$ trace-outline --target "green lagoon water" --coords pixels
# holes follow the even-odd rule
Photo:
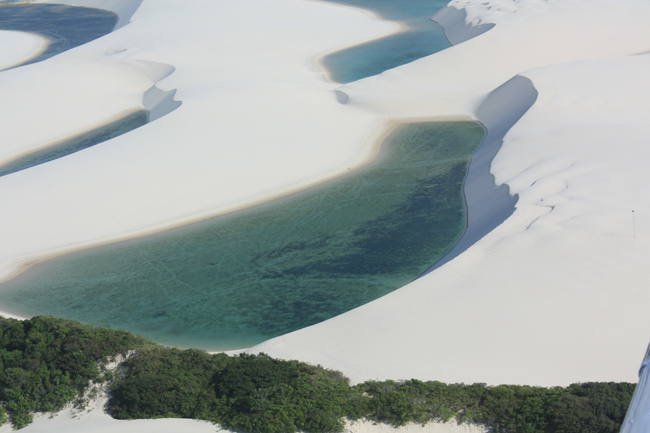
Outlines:
[[[105,35],[112,31],[118,20],[117,15],[109,11],[91,8],[53,4],[16,4],[0,1],[0,30],[10,30],[34,33],[44,37],[51,42],[45,51],[35,58],[22,64],[29,64],[41,61]]]
[[[146,237],[86,250],[43,262],[17,278],[0,286],[0,304],[4,309],[27,316],[45,314],[134,331],[164,344],[211,349],[231,349],[249,346],[275,336],[315,324],[387,294],[418,277],[450,249],[465,229],[465,208],[462,188],[469,160],[485,134],[482,127],[474,122],[404,124],[386,139],[377,160],[338,179],[273,202]]]
[[[339,83],[347,83],[378,74],[385,71],[440,51],[450,46],[441,27],[430,19],[433,14],[447,5],[448,0],[328,0],[329,2],[371,10],[383,18],[388,20],[404,22],[407,26],[409,31],[389,36],[333,53],[323,58],[323,64],[329,71],[332,79]]]

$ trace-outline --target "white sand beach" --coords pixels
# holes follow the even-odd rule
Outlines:
[[[484,123],[489,134],[472,161],[466,185],[469,230],[446,259],[423,277],[389,295],[330,320],[262,343],[248,350],[340,369],[355,382],[371,379],[414,379],[493,384],[563,385],[587,381],[634,381],[649,338],[650,193],[648,189],[650,72],[650,3],[644,0],[454,0],[438,17],[454,47],[379,75],[342,86],[329,82],[318,61],[325,53],[400,30],[400,24],[381,21],[367,12],[313,0],[142,0],[70,0],[55,2],[109,8],[121,14],[120,27],[109,35],[40,63],[0,72],[0,164],[96,126],[135,109],[149,108],[155,121],[129,133],[70,156],[0,178],[0,280],[9,278],[36,261],[88,246],[136,236],[226,212],[315,184],[365,162],[384,130],[401,119],[470,116]],[[124,426],[159,431],[173,425],[158,421],[118,422],[95,411],[92,431],[130,431]],[[64,416],[38,420],[24,431],[72,431],[83,422]],[[216,431],[210,424],[176,420],[183,431]],[[474,427],[444,425],[416,431],[481,432]],[[349,427],[352,432],[378,433],[385,427],[362,424]],[[0,66],[15,60],[15,53],[0,51]],[[333,90],[347,94],[347,104],[339,103]]]

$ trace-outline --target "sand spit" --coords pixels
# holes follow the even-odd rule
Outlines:
[[[0,43],[3,47],[3,51],[0,55],[0,71],[13,67],[36,57],[42,53],[47,47],[49,43],[47,39],[37,35],[23,32],[0,30]]]

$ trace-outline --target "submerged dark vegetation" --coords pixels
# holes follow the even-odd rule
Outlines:
[[[112,396],[106,408],[113,417],[121,419],[177,417],[207,420],[229,428],[255,433],[295,432],[299,429],[314,433],[343,431],[344,417],[351,419],[363,418],[396,426],[411,422],[422,423],[455,420],[485,425],[494,433],[617,433],[620,428],[635,387],[629,383],[585,383],[553,388],[503,385],[491,387],[484,384],[447,384],[414,380],[377,382],[372,380],[352,387],[341,373],[301,362],[277,360],[263,354],[231,357],[224,354],[212,355],[197,349],[182,350],[160,346],[127,332],[88,326],[72,321],[43,316],[23,321],[0,318],[0,422],[11,421],[16,429],[29,425],[34,413],[56,411],[73,402],[79,403],[85,391],[94,383],[109,383]],[[105,367],[107,360],[136,350],[115,374]]]

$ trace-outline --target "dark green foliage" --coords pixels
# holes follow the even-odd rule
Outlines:
[[[588,431],[592,433],[618,433],[626,413],[631,396],[634,390],[634,385],[625,383],[586,383],[582,384],[573,384],[567,388],[567,393],[563,395],[554,402],[550,422],[553,433],[565,433],[577,431]]]
[[[137,355],[124,362],[126,369],[123,377],[112,386],[111,412],[114,417],[121,419],[175,417],[202,419],[216,421],[213,414],[217,406],[217,400],[212,389],[212,376],[222,369],[231,359],[225,355],[211,355],[199,350],[181,350],[156,346],[139,351]]]
[[[30,320],[20,321],[12,319],[0,318],[0,409],[0,422],[8,415],[16,429],[30,424],[34,411],[57,411],[85,390],[91,381],[100,379],[101,373],[99,363],[108,357],[123,353],[145,343],[144,339],[125,332],[81,325],[76,322],[46,317],[36,317]]]
[[[242,355],[232,358],[222,355],[209,355],[203,352],[156,348],[140,352],[126,363],[128,371],[113,389],[112,414],[120,418],[186,417],[208,420],[236,430],[258,433],[293,432],[300,429],[314,433],[342,431],[342,416],[353,419],[364,418],[397,426],[412,422],[450,421],[453,417],[459,422],[470,422],[487,426],[495,433],[616,433],[620,427],[634,389],[634,384],[614,383],[590,383],[551,388],[505,385],[489,387],[484,384],[463,385],[413,380],[401,382],[389,381],[381,382],[371,381],[351,387],[340,373],[294,361],[280,361],[264,355]]]
[[[389,381],[382,382],[368,382],[356,386],[371,399],[366,399],[366,414],[352,413],[348,414],[351,418],[360,416],[398,426],[411,422],[415,422],[424,424],[430,421],[450,421],[453,417],[462,415],[466,416],[471,407],[468,396],[474,388],[463,385],[447,385],[437,381],[427,382],[416,380],[401,382]],[[485,387],[481,385],[480,390],[485,392]]]
[[[636,385],[625,383],[593,383],[575,384],[565,388],[558,387],[552,388],[506,385],[488,387],[483,384],[465,385],[461,384],[447,385],[437,382],[409,381],[399,383],[391,381],[381,382],[367,382],[357,386],[371,398],[365,399],[365,412],[359,408],[364,404],[355,401],[353,412],[348,414],[398,426],[410,422],[425,423],[431,421],[447,421],[454,417],[460,422],[470,422],[487,426],[494,433],[615,433],[619,431]]]
[[[125,374],[112,388],[111,412],[114,417],[125,419],[136,418],[179,417],[200,419],[216,422],[227,427],[257,433],[292,432],[301,429],[314,433],[342,431],[344,407],[349,400],[352,390],[343,376],[339,373],[297,362],[276,360],[262,354],[257,356],[245,354],[232,358],[222,354],[212,355],[195,350],[181,351],[173,348],[158,348],[142,351],[125,363],[127,368]]]
[[[49,317],[38,317],[24,321],[0,318],[0,424],[8,418],[19,428],[29,424],[35,411],[56,411],[81,394],[91,381],[106,380],[101,364],[108,357],[136,348],[138,352],[124,363],[125,371],[113,382],[110,412],[119,419],[178,417],[207,420],[230,428],[253,433],[286,433],[301,430],[314,433],[343,431],[343,417],[354,419],[363,418],[399,426],[410,422],[423,423],[456,419],[459,423],[470,422],[487,426],[494,433],[615,433],[619,431],[635,386],[627,383],[587,383],[551,388],[503,385],[492,387],[481,384],[466,385],[414,380],[402,381],[368,382],[351,387],[341,373],[295,361],[276,360],[264,354],[230,357],[224,354],[211,355],[196,349],[183,350],[161,347],[126,332],[91,327]]]

